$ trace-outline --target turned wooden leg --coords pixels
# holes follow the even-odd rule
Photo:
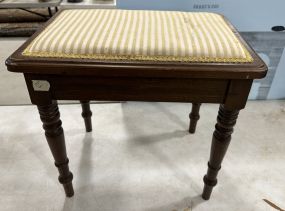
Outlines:
[[[85,124],[86,132],[91,132],[92,130],[92,123],[91,119],[92,113],[90,109],[90,101],[79,101],[81,102],[82,110],[82,116],[84,119]]]
[[[197,122],[198,121],[200,117],[199,112],[201,104],[202,103],[192,103],[192,109],[190,114],[189,115],[190,120],[189,133],[195,133]]]
[[[226,152],[231,139],[231,135],[233,132],[233,127],[235,124],[240,110],[230,110],[226,109],[223,105],[220,105],[219,111],[217,119],[217,123],[215,127],[215,130],[213,134],[211,150],[210,155],[210,159],[208,163],[208,169],[207,173],[204,177],[204,188],[202,196],[203,199],[208,200],[210,197],[213,188],[217,183],[217,178],[218,172],[221,168],[221,164]]]
[[[56,101],[53,101],[50,105],[38,106],[41,121],[43,122],[43,127],[45,131],[45,135],[51,151],[55,161],[55,166],[58,168],[59,174],[58,180],[63,186],[67,197],[70,197],[74,195],[74,192],[72,182],[73,176],[69,169],[68,165],[69,161],[67,157],[65,142],[64,134],[63,132],[62,123],[60,119],[60,115]]]

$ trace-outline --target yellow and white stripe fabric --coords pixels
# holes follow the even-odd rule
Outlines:
[[[199,62],[252,62],[252,58],[249,53],[241,43],[225,21],[222,16],[212,13],[201,12],[197,13],[187,12],[163,11],[123,10],[112,10],[98,9],[82,10],[79,9],[75,10],[65,10],[42,32],[38,35],[24,51],[22,55],[36,57],[75,58],[80,58],[104,60],[123,60],[156,61]]]

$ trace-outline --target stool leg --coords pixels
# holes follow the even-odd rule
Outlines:
[[[189,115],[190,120],[189,133],[195,133],[197,123],[200,118],[199,112],[201,104],[202,103],[192,103],[192,109],[190,114]]]
[[[91,132],[92,130],[92,123],[91,119],[92,113],[90,109],[90,101],[79,101],[81,102],[82,110],[82,116],[84,119],[85,124],[86,132]]]
[[[210,159],[208,163],[208,169],[207,173],[204,177],[204,188],[202,196],[203,199],[208,200],[210,197],[213,188],[217,183],[217,178],[218,172],[221,168],[221,164],[226,152],[231,139],[231,135],[233,132],[233,128],[236,122],[240,110],[230,110],[226,109],[223,105],[220,105],[219,111],[217,119],[217,123],[215,126],[215,130],[213,134],[211,150],[210,155]]]
[[[62,123],[60,119],[60,115],[56,101],[53,101],[51,104],[42,106],[37,106],[39,111],[41,122],[42,120],[44,131],[45,129],[45,135],[49,146],[55,161],[55,165],[58,169],[59,173],[59,178],[58,176],[59,181],[63,186],[67,197],[73,197],[74,193],[72,182],[73,176],[69,169],[68,165],[69,161],[67,157],[65,142],[64,134],[63,132]]]

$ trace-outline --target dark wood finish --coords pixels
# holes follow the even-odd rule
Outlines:
[[[86,132],[91,132],[92,130],[92,123],[91,119],[92,113],[90,109],[90,101],[79,101],[81,102],[82,110],[82,114],[81,114],[84,120],[85,124]]]
[[[189,113],[190,122],[189,129],[189,133],[194,134],[196,130],[197,123],[200,118],[199,112],[201,104],[202,103],[192,103],[192,109],[190,115]]]
[[[195,102],[203,99],[210,103],[223,102],[229,82],[228,80],[208,79],[186,79],[150,78],[110,77],[100,77],[90,76],[76,77],[70,76],[67,81],[65,76],[50,75],[48,76],[40,75],[42,76],[36,76],[31,78],[36,79],[41,78],[50,82],[52,88],[51,93],[53,98],[58,99],[79,100],[92,100],[93,98],[97,100],[116,100],[121,101],[121,100],[152,101],[181,102]],[[200,86],[200,84],[204,84],[204,86]]]
[[[213,188],[217,183],[217,176],[218,172],[221,168],[221,164],[226,152],[229,145],[231,139],[231,135],[233,132],[233,128],[236,123],[237,118],[240,111],[236,109],[234,110],[230,110],[226,109],[224,105],[220,105],[219,111],[217,119],[217,123],[215,127],[216,128],[213,134],[211,150],[210,157],[208,164],[208,169],[207,173],[204,177],[204,184],[205,182],[203,193],[202,195],[203,199],[208,200],[210,197]]]
[[[203,198],[209,199],[213,186],[217,183],[216,177],[229,142],[232,129],[237,117],[238,111],[245,107],[249,92],[254,79],[265,77],[268,68],[255,52],[250,48],[233,27],[229,24],[233,31],[251,54],[254,60],[252,63],[198,63],[129,61],[107,61],[88,59],[36,58],[23,56],[22,52],[42,30],[54,20],[60,12],[53,16],[45,26],[31,37],[28,41],[5,61],[9,71],[24,73],[27,86],[32,103],[38,106],[44,123],[48,141],[60,171],[60,180],[66,187],[66,192],[69,197],[73,194],[71,182],[72,176],[68,169],[64,140],[59,114],[54,100],[77,100],[84,101],[83,108],[83,116],[86,122],[86,130],[91,129],[91,112],[87,102],[91,100],[126,101],[184,102],[189,102],[194,104],[191,117],[190,130],[194,132],[200,103],[216,103],[221,104],[216,129],[214,133],[208,172],[204,179],[205,183]],[[44,91],[35,90],[32,83],[36,80],[40,80],[50,84],[50,88]]]
[[[38,106],[41,121],[43,122],[43,127],[45,131],[45,135],[49,146],[55,161],[55,166],[58,168],[59,174],[58,180],[63,186],[67,197],[70,197],[74,195],[74,192],[72,184],[73,174],[69,171],[69,167],[68,165],[69,161],[67,157],[64,135],[62,125],[60,118],[60,115],[56,101],[53,101],[50,105]]]

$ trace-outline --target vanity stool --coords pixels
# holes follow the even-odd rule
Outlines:
[[[89,100],[128,101],[181,102],[192,103],[189,132],[194,134],[199,115],[199,110],[201,103],[215,103],[220,104],[217,121],[213,135],[211,150],[207,173],[204,178],[203,199],[209,199],[213,188],[217,183],[217,175],[231,139],[231,135],[240,110],[244,108],[254,79],[266,77],[267,68],[265,64],[240,36],[231,24],[222,15],[211,13],[198,13],[167,11],[103,10],[90,9],[92,10],[62,10],[49,20],[44,27],[33,35],[29,40],[7,59],[6,63],[9,71],[23,73],[25,78],[31,101],[38,109],[47,140],[59,172],[59,182],[63,184],[66,196],[71,197],[74,193],[72,182],[73,176],[69,169],[63,130],[56,100],[81,100],[83,110],[82,115],[85,121],[87,132],[92,130]]]

